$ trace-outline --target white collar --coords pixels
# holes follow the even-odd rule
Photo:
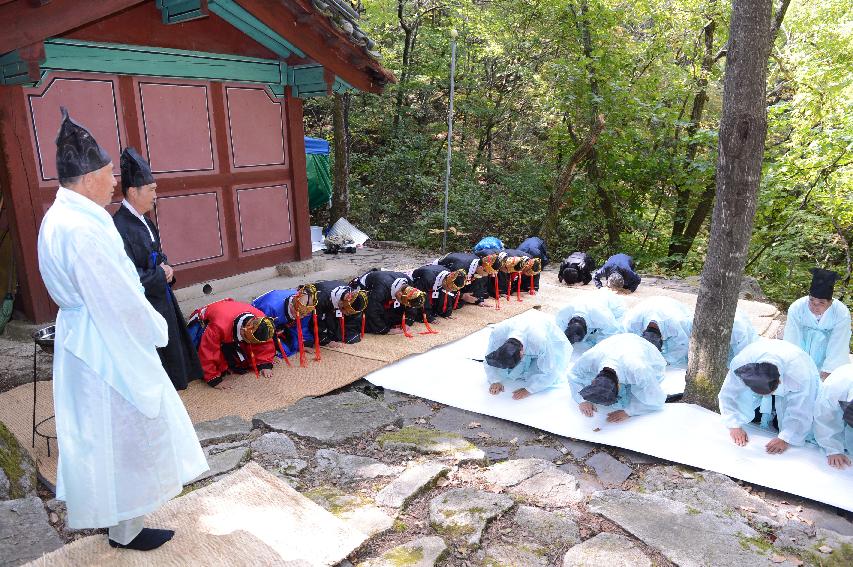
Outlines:
[[[153,233],[151,229],[143,215],[138,212],[129,202],[126,198],[122,200],[122,206],[126,207],[131,213],[141,221],[148,231],[152,242],[154,242],[155,238]]]

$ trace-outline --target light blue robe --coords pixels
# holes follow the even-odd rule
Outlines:
[[[759,336],[747,315],[741,311],[737,309],[733,325],[730,342],[730,348],[728,358],[728,363],[748,345],[757,340]]]
[[[53,389],[59,452],[57,475],[57,498],[67,502],[67,525],[72,528],[104,528],[151,512],[181,492],[183,485],[209,468],[189,418],[161,363],[155,347],[167,345],[167,324],[146,298],[136,270],[126,254],[122,240],[106,210],[80,194],[61,187],[39,230],[38,253],[40,272],[50,295],[60,308],[57,316],[53,369]]]
[[[524,348],[522,360],[512,369],[500,369],[484,363],[488,384],[502,383],[509,392],[522,388],[533,394],[565,381],[565,375],[571,352],[571,346],[565,335],[556,325],[552,317],[537,311],[530,311],[522,316],[520,320],[509,319],[495,326],[489,338],[487,353],[496,350],[510,338],[516,338],[521,342]]]
[[[811,434],[815,401],[820,381],[816,366],[807,353],[798,347],[782,340],[759,338],[741,351],[730,363],[728,372],[718,396],[720,410],[725,426],[730,429],[742,427],[754,420],[756,408],[762,415],[762,427],[769,428],[772,420],[771,410],[774,398],[777,418],[780,430],[778,437],[791,445],[801,446]],[[771,394],[764,396],[754,393],[733,371],[746,364],[762,362],[774,364],[780,372],[780,386]]]
[[[613,335],[623,332],[620,320],[615,317],[610,305],[604,295],[594,293],[574,298],[555,315],[556,326],[564,332],[569,321],[574,317],[581,317],[586,321],[587,333],[581,343],[588,346],[592,346]]]
[[[661,387],[666,367],[666,361],[653,345],[638,335],[627,333],[621,333],[605,339],[584,353],[576,362],[569,373],[568,377],[573,399],[579,404],[585,401],[579,391],[588,386],[603,368],[611,368],[616,372],[619,383],[619,391],[616,403],[609,406],[599,406],[606,411],[624,410],[630,417],[661,410],[664,406],[667,397]]]
[[[814,412],[814,436],[816,441],[824,450],[827,455],[842,454],[847,453],[853,455],[853,429],[843,419],[843,412],[838,401],[848,402],[853,400],[853,364],[847,364],[836,369],[820,386]]]
[[[821,372],[830,373],[840,366],[850,363],[849,352],[851,336],[851,319],[850,310],[841,302],[835,299],[819,320],[809,309],[809,296],[797,300],[789,307],[787,320],[784,332],[784,340],[799,346],[810,355]]]
[[[663,341],[662,353],[668,364],[675,366],[686,366],[690,335],[692,331],[693,317],[693,311],[680,302],[672,298],[664,296],[656,296],[644,300],[630,309],[626,314],[623,323],[626,332],[641,335],[652,321],[658,324]]]

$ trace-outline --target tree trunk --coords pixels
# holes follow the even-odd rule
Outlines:
[[[751,237],[767,127],[766,106],[766,80],[769,51],[772,7],[771,0],[733,0],[729,45],[724,83],[723,109],[720,127],[716,181],[716,200],[713,212],[708,252],[701,278],[689,356],[685,400],[716,410],[718,406],[717,395],[725,377],[731,332],[749,243]]]
[[[350,144],[349,127],[349,114],[351,95],[347,93],[334,95],[333,127],[334,131],[334,154],[335,158],[333,190],[330,214],[330,222],[334,224],[340,217],[347,217],[349,213],[348,179],[349,173],[349,148]]]

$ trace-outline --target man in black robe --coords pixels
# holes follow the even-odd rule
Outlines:
[[[432,323],[438,315],[445,318],[450,317],[456,304],[456,295],[465,284],[467,275],[465,270],[461,269],[451,271],[439,264],[430,264],[414,270],[412,276],[415,287],[424,292],[426,296],[426,301],[424,309],[428,322]]]
[[[561,264],[558,276],[559,281],[568,285],[579,283],[586,285],[592,281],[592,274],[596,267],[593,258],[585,252],[576,251],[566,258]]]
[[[416,321],[425,303],[425,294],[421,291],[414,287],[412,279],[404,273],[374,269],[349,283],[352,286],[364,290],[368,295],[367,309],[364,311],[366,332],[376,334],[397,334],[402,333],[408,336],[412,336],[407,329],[407,322]]]
[[[165,347],[157,349],[164,368],[177,390],[185,389],[189,381],[203,377],[198,355],[186,330],[186,322],[170,286],[175,282],[173,270],[162,250],[158,229],[145,215],[152,209],[156,198],[156,184],[149,165],[134,148],[128,147],[121,154],[121,179],[124,198],[121,206],[113,217],[114,223],[124,242],[125,251],[136,268],[147,299],[167,322],[169,341]]]
[[[460,290],[461,296],[458,303],[453,306],[455,310],[468,303],[482,305],[489,295],[487,285],[491,280],[490,276],[494,275],[499,265],[497,252],[483,257],[472,253],[449,253],[436,261],[436,263],[452,271],[463,269],[467,272],[466,285]]]
[[[351,344],[360,342],[365,330],[365,321],[363,313],[368,303],[367,293],[362,290],[354,289],[342,281],[318,281],[316,285],[317,293],[316,311],[318,318],[318,333],[321,346],[334,342]]]

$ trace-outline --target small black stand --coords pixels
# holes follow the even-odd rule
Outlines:
[[[32,422],[32,448],[35,448],[36,435],[45,439],[47,444],[48,457],[51,457],[51,448],[50,441],[57,438],[55,434],[44,433],[38,429],[45,424],[54,420],[55,416],[52,415],[37,422],[37,387],[38,369],[37,365],[39,348],[46,354],[53,355],[53,346],[55,327],[51,326],[39,330],[32,334],[34,341],[33,366],[33,399]]]

